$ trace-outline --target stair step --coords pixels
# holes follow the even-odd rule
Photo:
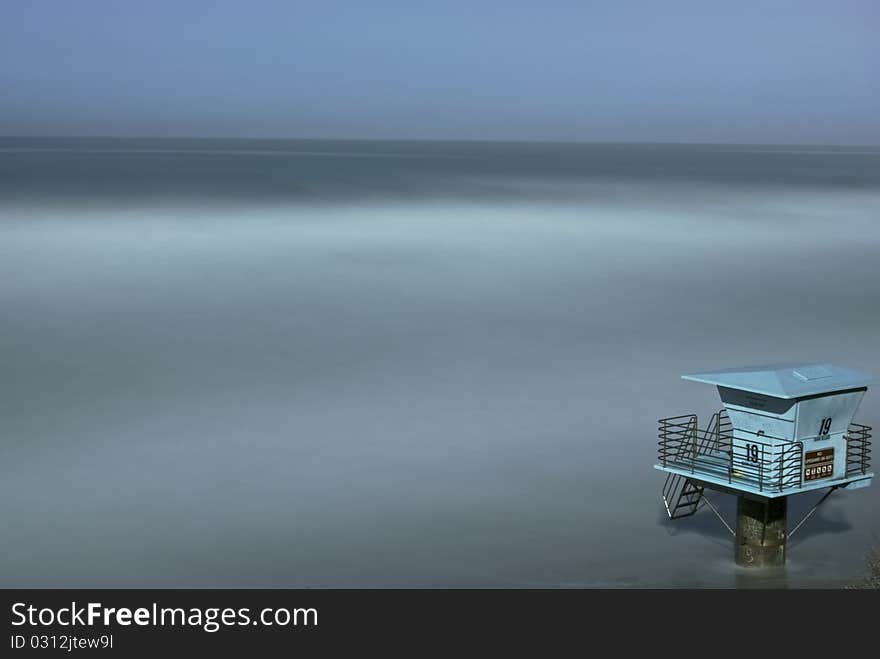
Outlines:
[[[676,474],[672,479],[668,479],[663,491],[663,499],[667,509],[668,516],[672,519],[677,519],[695,514],[699,506],[703,493],[703,487],[696,485],[688,478]]]

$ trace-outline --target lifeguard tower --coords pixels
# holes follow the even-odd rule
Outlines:
[[[829,364],[804,364],[750,367],[687,375],[682,378],[717,386],[724,407],[712,417],[707,427],[701,429],[695,413],[659,420],[659,461],[654,467],[667,473],[662,495],[669,518],[675,519],[695,514],[704,505],[708,506],[735,537],[735,562],[745,566],[779,566],[785,563],[786,541],[829,495],[838,488],[856,489],[870,485],[873,474],[870,469],[870,427],[851,422],[869,385],[877,381],[872,375]],[[787,496],[829,488],[791,532],[787,527]],[[738,496],[735,532],[703,493],[707,488]]]

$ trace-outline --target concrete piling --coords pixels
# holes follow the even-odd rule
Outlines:
[[[785,565],[787,530],[787,496],[769,499],[758,499],[740,495],[737,501],[736,536],[735,560],[738,565],[746,567],[780,567]]]

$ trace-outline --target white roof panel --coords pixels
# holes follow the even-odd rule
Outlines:
[[[699,382],[786,399],[790,399],[818,394],[863,387],[874,383],[878,380],[870,374],[826,363],[827,364],[794,364],[768,365],[727,369],[711,372],[682,375],[683,379]]]

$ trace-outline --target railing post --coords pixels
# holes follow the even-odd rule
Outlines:
[[[783,489],[783,475],[785,459],[786,451],[786,447],[787,446],[783,445],[781,453],[779,457],[779,476],[778,489],[781,493]]]
[[[799,487],[802,488],[803,486],[804,471],[803,458],[803,442],[797,442],[798,450],[797,461],[799,476]]]
[[[715,450],[718,451],[720,447],[720,440],[721,418],[721,414],[719,411],[716,415],[715,438]]]
[[[666,451],[667,435],[666,425],[663,420],[660,420],[659,434],[660,438],[660,447],[661,459],[664,469],[667,465]]]
[[[764,454],[764,444],[761,444],[761,450],[759,466],[759,491],[763,491],[763,476]]]
[[[866,460],[867,456],[866,445],[866,441],[863,434],[860,449],[860,462],[861,472],[863,476],[866,472]]]
[[[732,438],[731,440],[730,448],[728,451],[728,483],[732,485],[733,460],[734,451],[733,450],[734,446]]]
[[[848,476],[850,471],[850,466],[852,463],[852,459],[854,456],[854,451],[855,447],[852,438],[853,431],[852,430],[852,423],[847,429],[846,433],[844,434],[846,459],[845,471],[844,476]]]
[[[869,467],[870,441],[869,427],[864,427],[862,437],[862,448],[861,461],[862,475],[865,475],[868,471]]]

